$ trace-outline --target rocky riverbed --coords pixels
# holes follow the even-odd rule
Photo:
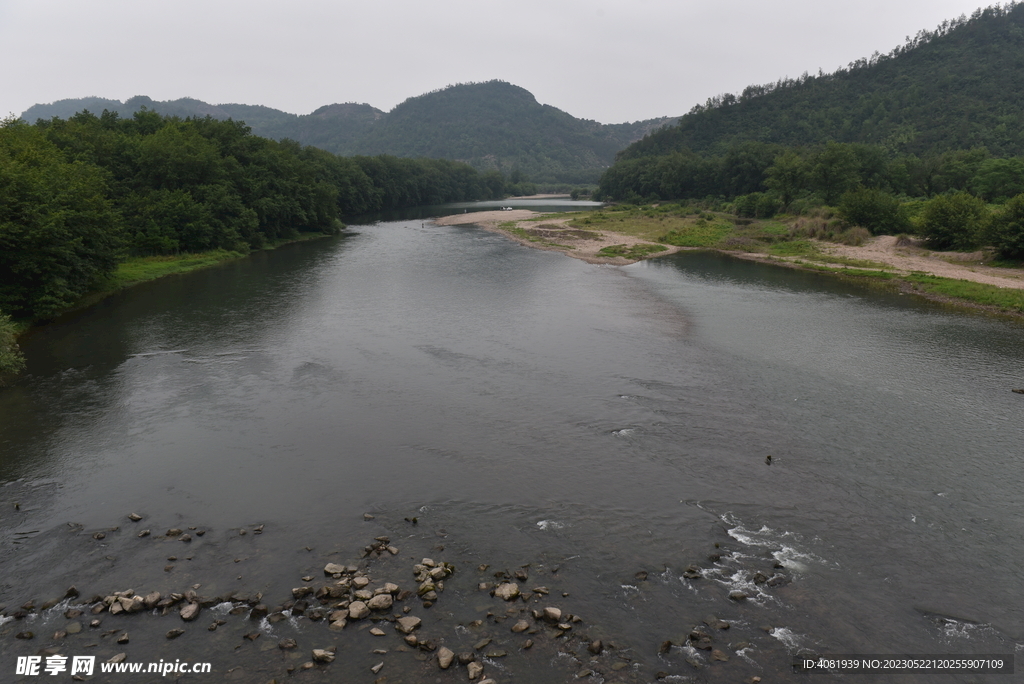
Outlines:
[[[578,594],[580,567],[551,563],[549,559],[522,559],[519,564],[472,562],[463,551],[453,558],[447,530],[440,534],[414,517],[387,522],[403,536],[401,549],[390,535],[377,535],[351,558],[328,552],[315,573],[307,570],[316,552],[295,572],[290,593],[270,594],[256,588],[216,591],[226,577],[175,576],[179,565],[193,562],[217,531],[203,526],[159,528],[144,515],[132,514],[119,524],[105,530],[71,530],[76,543],[106,544],[113,537],[138,547],[157,547],[166,553],[165,580],[146,587],[118,584],[116,571],[75,583],[60,595],[23,597],[13,585],[4,596],[16,600],[0,609],[0,643],[8,661],[19,655],[96,655],[99,662],[211,661],[213,670],[228,681],[370,681],[378,683],[471,681],[483,684],[589,679],[598,682],[699,681],[772,682],[788,670],[789,657],[774,627],[763,623],[763,603],[781,600],[791,579],[780,563],[767,558],[758,560],[719,545],[680,571],[667,568],[639,569],[598,596]],[[678,616],[677,628],[652,643],[637,643],[630,623],[601,621],[586,612],[606,601],[661,600],[680,589],[702,595],[706,612]],[[275,533],[270,523],[227,531],[230,536],[252,538]],[[221,555],[216,562],[229,575],[246,561]],[[369,513],[360,522],[370,528],[382,525]],[[204,675],[181,675],[180,681],[204,681]]]

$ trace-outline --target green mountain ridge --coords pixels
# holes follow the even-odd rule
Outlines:
[[[662,155],[687,150],[704,154],[722,154],[742,143],[771,143],[793,147],[837,142],[882,145],[895,154],[934,155],[950,150],[985,147],[997,157],[1024,155],[1024,4],[1012,3],[977,10],[970,16],[944,22],[934,31],[923,31],[889,53],[861,59],[830,74],[808,75],[760,86],[749,86],[740,95],[724,94],[695,107],[675,125],[655,132],[620,152],[619,160]]]
[[[498,170],[508,175],[516,169],[536,182],[593,183],[613,161],[617,152],[647,134],[676,120],[670,117],[612,125],[577,118],[549,105],[541,105],[528,90],[502,81],[453,85],[405,100],[388,113],[366,104],[348,103],[326,105],[307,115],[298,115],[259,105],[229,104],[214,105],[188,97],[164,102],[138,95],[124,102],[96,97],[62,100],[49,104],[36,104],[20,116],[28,122],[56,117],[65,119],[84,109],[99,115],[104,109],[128,118],[143,108],[169,116],[243,120],[254,134],[278,140],[286,138],[342,155],[370,155],[387,154],[402,157],[429,157],[466,162],[481,170]]]

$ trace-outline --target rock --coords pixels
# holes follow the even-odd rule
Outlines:
[[[297,648],[297,643],[294,639],[290,638],[285,638],[278,642],[278,648],[282,650],[291,650]]]
[[[665,640],[660,644],[658,651],[659,654],[666,654],[670,652],[673,645],[670,640]]]
[[[491,643],[492,639],[490,638],[486,638],[474,644],[473,648],[478,651],[484,648]]]
[[[312,657],[315,662],[326,663],[330,663],[334,661],[335,655],[332,651],[325,649],[312,649]]]
[[[468,676],[470,680],[474,680],[481,676],[483,672],[484,666],[474,660],[467,665]]]
[[[161,598],[161,594],[157,591],[153,591],[145,596],[143,599],[143,604],[145,608],[151,610],[156,607]]]
[[[192,539],[191,535],[187,533],[180,535],[179,540],[183,542],[190,542]]]
[[[146,529],[141,531],[136,535],[140,538],[143,538],[148,536],[152,533],[150,529]]]
[[[176,628],[168,631],[165,635],[167,639],[174,639],[184,634],[185,630],[180,628]]]
[[[593,640],[588,646],[588,650],[591,654],[598,655],[603,651],[603,644],[601,640]]]
[[[415,647],[418,645],[418,639],[415,634],[409,634],[404,637],[404,641],[410,646]]]
[[[180,613],[180,617],[185,621],[192,621],[196,619],[200,612],[200,604],[191,601],[181,608]]]
[[[542,612],[542,618],[547,621],[556,623],[560,621],[562,617],[562,611],[555,607],[545,607]]]
[[[116,642],[119,644],[125,644],[129,643],[129,636],[127,632],[125,632],[117,638]]]
[[[528,622],[524,620],[519,620],[510,630],[515,633],[520,633],[527,630],[530,626]]]
[[[115,655],[108,660],[107,663],[117,664],[125,661],[127,657],[126,653],[122,652]]]
[[[346,627],[347,623],[346,619],[338,619],[340,620],[331,621],[329,627],[330,630],[337,632],[342,631]]]
[[[166,532],[166,536],[171,537],[176,537],[182,534],[184,532],[178,528],[171,528]]]
[[[511,601],[517,598],[520,594],[520,589],[518,584],[513,582],[504,582],[496,587],[494,590],[494,595],[506,601]]]
[[[243,638],[250,641],[254,641],[260,637],[262,633],[258,632],[252,632],[244,634]]]
[[[367,577],[363,576],[357,576],[352,579],[352,585],[357,589],[362,589],[369,585],[370,581]]]
[[[115,615],[120,613],[124,611],[123,605],[118,601],[113,603],[109,606],[108,610],[111,614]]]
[[[333,563],[328,563],[324,568],[324,574],[333,576],[337,575],[341,575],[345,573],[345,566]]]
[[[729,593],[729,599],[735,601],[742,601],[748,599],[748,594],[743,591],[739,590],[734,590]]]
[[[64,630],[69,634],[76,634],[82,631],[82,626],[78,621],[69,623]]]
[[[375,636],[385,636],[386,633],[382,630],[379,628],[375,627],[371,629],[370,628],[369,633]]]
[[[23,631],[16,634],[15,638],[25,640],[33,639],[35,635],[30,631]]]
[[[373,515],[368,513],[364,513],[362,518],[366,521],[369,521],[374,519]]]
[[[129,514],[128,517],[131,521],[136,522],[142,520],[142,516],[138,515],[139,514],[132,512],[134,513]]]
[[[717,649],[712,651],[712,659],[715,661],[727,662],[729,660],[729,656],[722,651]]]
[[[104,539],[106,535],[102,532],[98,532],[93,535],[93,539],[100,540]]]
[[[496,680],[489,678],[482,680],[478,683],[480,684],[496,684]]]
[[[370,668],[373,673],[376,674],[380,672],[384,665],[383,661]]]
[[[387,547],[387,551],[392,555],[397,555],[401,551],[396,547],[392,545],[391,545]]]
[[[252,607],[249,616],[250,619],[261,619],[267,616],[269,612],[268,608],[265,604],[259,603]]]
[[[455,657],[455,653],[446,647],[441,647],[437,653],[437,658],[438,664],[441,669],[448,669]]]
[[[384,593],[386,594],[380,594],[370,599],[366,605],[369,609],[374,610],[381,611],[390,609],[393,604],[393,599],[390,594]]]
[[[533,645],[534,643],[532,639],[527,639],[524,643],[522,649],[526,650],[530,649]]]
[[[349,618],[355,620],[361,619],[366,617],[371,613],[365,602],[359,601],[353,601],[349,606],[348,610],[349,612]]]
[[[75,586],[70,586],[67,590],[63,598],[76,598],[80,596],[79,592]]]
[[[475,660],[475,655],[470,652],[462,652],[457,655],[457,659],[461,665],[467,665]]]
[[[367,589],[360,589],[353,592],[353,597],[357,600],[361,601],[366,602],[374,597],[374,593]]]
[[[313,593],[313,589],[307,585],[302,587],[298,587],[291,590],[294,599],[300,599]]]
[[[406,616],[408,617],[403,617],[396,620],[396,629],[404,634],[409,634],[420,626],[422,622],[420,618],[412,616]]]

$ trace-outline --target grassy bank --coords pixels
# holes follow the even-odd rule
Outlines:
[[[934,300],[1013,315],[1024,315],[1024,290],[1013,289],[920,273],[901,275],[894,272],[894,267],[882,262],[831,255],[822,250],[823,241],[859,246],[872,236],[863,228],[846,228],[825,214],[818,216],[782,216],[763,220],[740,218],[721,212],[713,212],[686,205],[663,204],[649,206],[619,205],[581,213],[567,224],[572,227],[595,231],[606,230],[661,244],[744,253],[749,257],[784,266],[855,278],[921,295]],[[991,262],[993,266],[1019,267],[1022,265]]]

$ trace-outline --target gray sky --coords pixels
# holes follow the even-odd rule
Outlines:
[[[0,0],[0,117],[19,114],[33,104],[94,95],[119,100],[142,94],[158,100],[192,97],[212,103],[262,104],[301,115],[334,102],[365,102],[386,111],[407,98],[454,83],[503,79],[531,91],[540,100],[578,117],[613,123],[682,114],[713,95],[822,69],[829,71],[877,51],[888,52],[908,36],[978,8],[978,0],[672,0],[434,0],[383,0]]]

